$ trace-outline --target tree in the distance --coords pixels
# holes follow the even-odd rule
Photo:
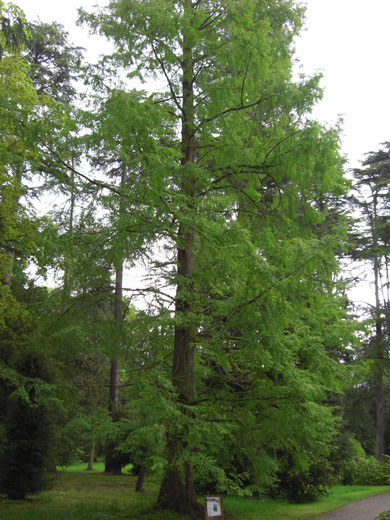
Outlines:
[[[0,132],[1,136],[0,155],[0,313],[0,413],[2,426],[1,445],[1,476],[2,486],[12,498],[23,498],[27,492],[37,492],[44,483],[47,470],[53,468],[53,458],[49,457],[49,452],[54,443],[51,425],[55,413],[56,387],[49,382],[49,374],[55,364],[50,349],[45,350],[48,344],[42,316],[34,312],[41,302],[30,297],[33,292],[47,301],[47,291],[32,290],[33,283],[23,271],[30,259],[37,254],[40,222],[29,203],[31,192],[36,193],[32,187],[39,176],[37,170],[43,159],[43,150],[48,141],[54,141],[65,121],[63,105],[57,102],[46,92],[39,92],[31,77],[31,68],[25,55],[30,34],[23,14],[17,7],[0,2],[1,29],[0,34]]]
[[[56,23],[49,24],[40,22],[27,23],[29,34],[25,51],[25,56],[30,65],[29,75],[39,95],[45,94],[49,95],[57,101],[68,103],[74,99],[76,94],[76,90],[73,82],[77,77],[77,71],[81,61],[81,48],[72,46],[69,42],[68,38],[68,34],[60,24]]]
[[[100,195],[100,206],[106,213],[105,226],[100,229],[101,239],[104,243],[105,256],[107,267],[112,273],[113,278],[112,313],[116,331],[115,338],[109,348],[111,361],[108,407],[114,422],[118,420],[120,404],[120,359],[123,353],[123,322],[126,309],[123,303],[123,274],[125,265],[132,265],[150,245],[151,235],[149,222],[153,214],[150,204],[145,203],[150,199],[146,170],[149,152],[158,146],[157,135],[148,128],[156,116],[153,112],[160,112],[159,107],[153,105],[144,93],[129,92],[104,86],[97,92],[89,111],[83,113],[87,134],[82,140],[85,147],[85,152],[92,169],[101,172],[105,179],[105,188]],[[120,474],[123,457],[116,457],[117,449],[116,443],[108,440],[105,467],[107,473]]]
[[[389,317],[390,303],[389,282],[390,221],[388,214],[390,175],[390,143],[384,143],[381,149],[376,152],[370,152],[362,164],[362,168],[353,169],[354,183],[351,199],[353,208],[358,212],[351,235],[351,258],[370,266],[374,290],[374,303],[370,311],[373,323],[373,332],[366,347],[367,357],[372,359],[373,365],[372,374],[375,388],[376,446],[376,458],[382,461],[385,453],[385,378],[389,355]]]

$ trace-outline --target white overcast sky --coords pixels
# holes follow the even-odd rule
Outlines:
[[[390,70],[388,57],[390,49],[390,0],[306,0],[307,9],[306,18],[306,28],[296,43],[297,57],[301,63],[302,71],[309,74],[320,70],[324,76],[322,84],[325,90],[324,99],[314,112],[319,121],[333,123],[342,115],[344,121],[342,141],[342,150],[349,160],[349,166],[357,167],[365,152],[377,149],[380,143],[390,139]],[[14,0],[13,2],[23,9],[29,20],[34,21],[39,17],[42,21],[57,21],[63,24],[70,33],[73,43],[92,50],[86,56],[91,57],[104,51],[104,46],[89,35],[86,28],[76,28],[74,21],[77,16],[77,8],[81,6],[90,11],[95,4],[104,5],[106,0]]]

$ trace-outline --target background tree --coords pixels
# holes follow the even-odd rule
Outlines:
[[[6,410],[5,429],[6,442],[1,454],[0,467],[0,489],[11,499],[25,499],[27,493],[33,493],[41,490],[46,487],[48,483],[47,479],[52,462],[50,451],[53,445],[53,428],[50,411],[50,394],[49,377],[41,356],[29,352],[14,365],[19,377],[24,379],[24,384],[13,389],[8,397]]]
[[[63,26],[55,22],[51,24],[40,22],[31,22],[27,24],[29,35],[25,51],[25,56],[30,65],[29,74],[36,89],[39,95],[46,94],[57,101],[61,101],[65,103],[70,103],[76,97],[75,80],[77,79],[79,67],[81,63],[81,53],[82,49],[74,46],[69,42],[68,35]]]
[[[26,493],[38,491],[44,485],[47,471],[53,468],[53,459],[49,454],[55,443],[52,425],[54,416],[58,416],[59,400],[56,387],[51,381],[56,365],[44,334],[41,315],[35,311],[48,301],[48,291],[32,288],[33,284],[24,273],[24,269],[33,256],[37,257],[37,246],[41,221],[37,218],[29,203],[29,194],[36,193],[30,184],[38,179],[37,170],[43,159],[43,151],[49,140],[52,144],[66,120],[66,110],[46,93],[38,92],[30,76],[31,69],[25,55],[29,32],[22,12],[14,6],[7,7],[2,1],[0,5],[3,30],[0,36],[1,43],[0,80],[1,111],[0,115],[1,149],[0,265],[1,333],[0,375],[1,379],[1,417],[4,428],[2,437],[0,473],[2,489],[6,491],[10,498],[24,498]]]
[[[374,289],[375,300],[369,312],[372,316],[374,329],[370,339],[366,346],[366,354],[372,361],[372,369],[373,383],[375,387],[376,447],[376,458],[382,461],[385,451],[385,390],[384,390],[387,361],[389,354],[389,310],[390,306],[389,287],[389,269],[388,260],[390,231],[390,225],[388,214],[390,171],[390,143],[383,143],[383,148],[376,152],[370,152],[363,163],[363,168],[353,170],[354,178],[354,186],[352,198],[353,206],[358,213],[352,235],[352,258],[370,266]]]
[[[100,198],[101,207],[107,214],[102,237],[105,242],[107,264],[114,274],[112,305],[116,345],[111,347],[111,360],[109,394],[109,411],[115,422],[119,420],[120,396],[120,368],[119,361],[123,353],[123,319],[126,308],[123,297],[123,275],[125,265],[131,265],[138,260],[139,256],[150,247],[151,234],[150,227],[151,210],[146,204],[146,200],[150,199],[148,181],[145,177],[144,169],[148,160],[148,151],[156,147],[157,136],[148,129],[147,125],[156,117],[151,110],[159,111],[158,106],[154,107],[143,93],[126,92],[117,88],[104,87],[101,92],[97,91],[89,112],[84,113],[85,125],[91,131],[83,140],[87,156],[92,168],[101,172],[106,178],[105,189]],[[106,472],[120,474],[124,459],[123,455],[116,457],[114,453],[119,453],[115,442],[107,442]]]

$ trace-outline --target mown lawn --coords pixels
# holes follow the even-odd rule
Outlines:
[[[24,501],[10,501],[0,495],[0,520],[185,520],[184,518],[173,514],[147,511],[154,505],[158,490],[158,483],[147,479],[144,493],[134,493],[135,477],[128,475],[114,477],[102,474],[102,465],[96,465],[94,472],[86,472],[83,464],[70,467],[65,471],[60,471],[55,478],[54,487]],[[390,486],[386,487],[351,486],[336,486],[331,491],[330,495],[314,503],[297,505],[282,501],[226,497],[224,503],[226,514],[233,520],[303,520],[314,518],[323,513],[362,498],[390,490]]]

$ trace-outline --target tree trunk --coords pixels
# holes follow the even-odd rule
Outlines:
[[[123,248],[122,246],[120,256],[115,261],[115,269],[116,275],[114,299],[114,320],[116,321],[119,332],[122,327],[122,314],[123,278]],[[110,369],[109,404],[109,411],[113,420],[115,420],[115,413],[119,405],[119,361],[116,359],[112,359]],[[115,443],[109,442],[106,449],[105,472],[116,475],[121,474],[121,463],[115,453]],[[118,230],[119,240],[122,240],[122,220],[124,209],[124,198],[121,196],[119,208],[119,215]],[[127,172],[124,164],[122,170],[121,183],[121,187],[125,187],[127,180]],[[116,345],[119,351],[121,345],[121,339],[119,338]]]
[[[375,349],[375,373],[376,419],[376,458],[379,462],[384,460],[385,446],[385,429],[384,406],[384,353],[382,325],[380,314],[380,304],[378,291],[376,291],[376,326]],[[377,281],[378,270],[376,266],[375,273],[375,286],[378,288]]]
[[[69,224],[70,246],[70,251],[65,251],[64,256],[64,266],[63,289],[64,297],[67,298],[70,296],[72,287],[72,269],[71,267],[74,255],[73,248],[73,234],[74,222],[75,200],[74,173],[72,170],[71,175],[71,184],[70,205]],[[72,157],[72,168],[75,168],[74,159]]]
[[[192,470],[190,464],[186,463],[184,467],[184,471],[183,478],[177,468],[168,469],[164,477],[160,490],[158,503],[160,507],[170,509],[179,513],[180,514],[187,514],[192,516],[197,513],[200,515],[203,511],[203,507],[197,502],[192,474]]]
[[[115,452],[115,448],[116,446],[115,442],[109,442],[106,447],[105,468],[104,472],[113,475],[122,475],[122,464]]]
[[[384,410],[384,395],[383,374],[383,370],[378,366],[376,377],[376,459],[379,461],[384,461],[385,443]]]
[[[163,479],[159,492],[158,503],[161,508],[170,509],[182,514],[188,514],[192,515],[203,510],[202,506],[197,502],[191,466],[189,462],[184,463],[184,467],[178,466],[177,461],[187,449],[187,443],[183,429],[177,430],[173,426],[167,433],[167,445],[168,467]],[[173,361],[173,383],[178,392],[178,397],[185,405],[194,399],[194,349],[191,345],[192,331],[190,326],[186,328],[176,328]],[[183,269],[189,260],[191,248],[186,251],[179,251],[179,273],[183,273]],[[181,299],[177,297],[176,313],[182,313],[188,306]]]
[[[377,196],[376,193],[373,197],[373,217],[374,221],[372,226],[372,230],[375,253],[374,262],[375,307],[375,326],[376,330],[375,345],[375,376],[376,398],[376,459],[382,462],[384,458],[385,446],[384,395],[384,385],[383,381],[384,375],[384,353],[383,338],[381,318],[381,305],[379,287],[380,266],[378,254],[378,237]]]
[[[14,250],[15,249],[8,249],[6,253],[6,258],[7,258],[5,271],[4,274],[4,281],[5,285],[11,285],[12,280],[12,276],[14,260],[15,255]]]
[[[140,492],[144,492],[144,484],[146,473],[146,468],[142,463],[139,469],[138,476],[135,488],[135,491]]]
[[[93,469],[93,465],[95,453],[95,441],[93,440],[91,444],[90,451],[89,460],[87,468],[87,471],[92,471]]]
[[[115,360],[112,360],[110,370],[109,404],[109,411],[114,422],[115,420],[115,413],[119,404],[119,395],[118,391],[119,379],[119,361]],[[106,446],[105,467],[105,473],[116,475],[121,475],[121,463],[115,453],[115,442],[109,441]]]
[[[192,293],[191,279],[194,267],[194,251],[195,233],[193,228],[188,224],[179,226],[177,242],[177,278],[175,308],[175,315],[178,319],[179,324],[175,326],[172,379],[173,384],[177,391],[179,401],[185,405],[193,401],[195,394],[194,369],[194,326],[190,324],[180,325],[181,319],[191,311]],[[191,466],[189,461],[179,465],[177,461],[187,451],[186,433],[172,426],[167,432],[167,447],[168,467],[162,481],[159,493],[158,502],[159,507],[173,510],[179,513],[193,515],[203,511],[202,506],[197,502]],[[192,168],[185,168],[195,162],[195,134],[193,81],[194,75],[193,68],[192,49],[187,32],[183,32],[183,71],[182,90],[183,94],[181,147],[182,155],[183,176],[181,182],[181,192],[185,195],[186,205],[182,211],[190,213],[193,208],[193,201],[195,194],[195,180]],[[184,9],[187,14],[192,10],[192,0],[185,0]]]

